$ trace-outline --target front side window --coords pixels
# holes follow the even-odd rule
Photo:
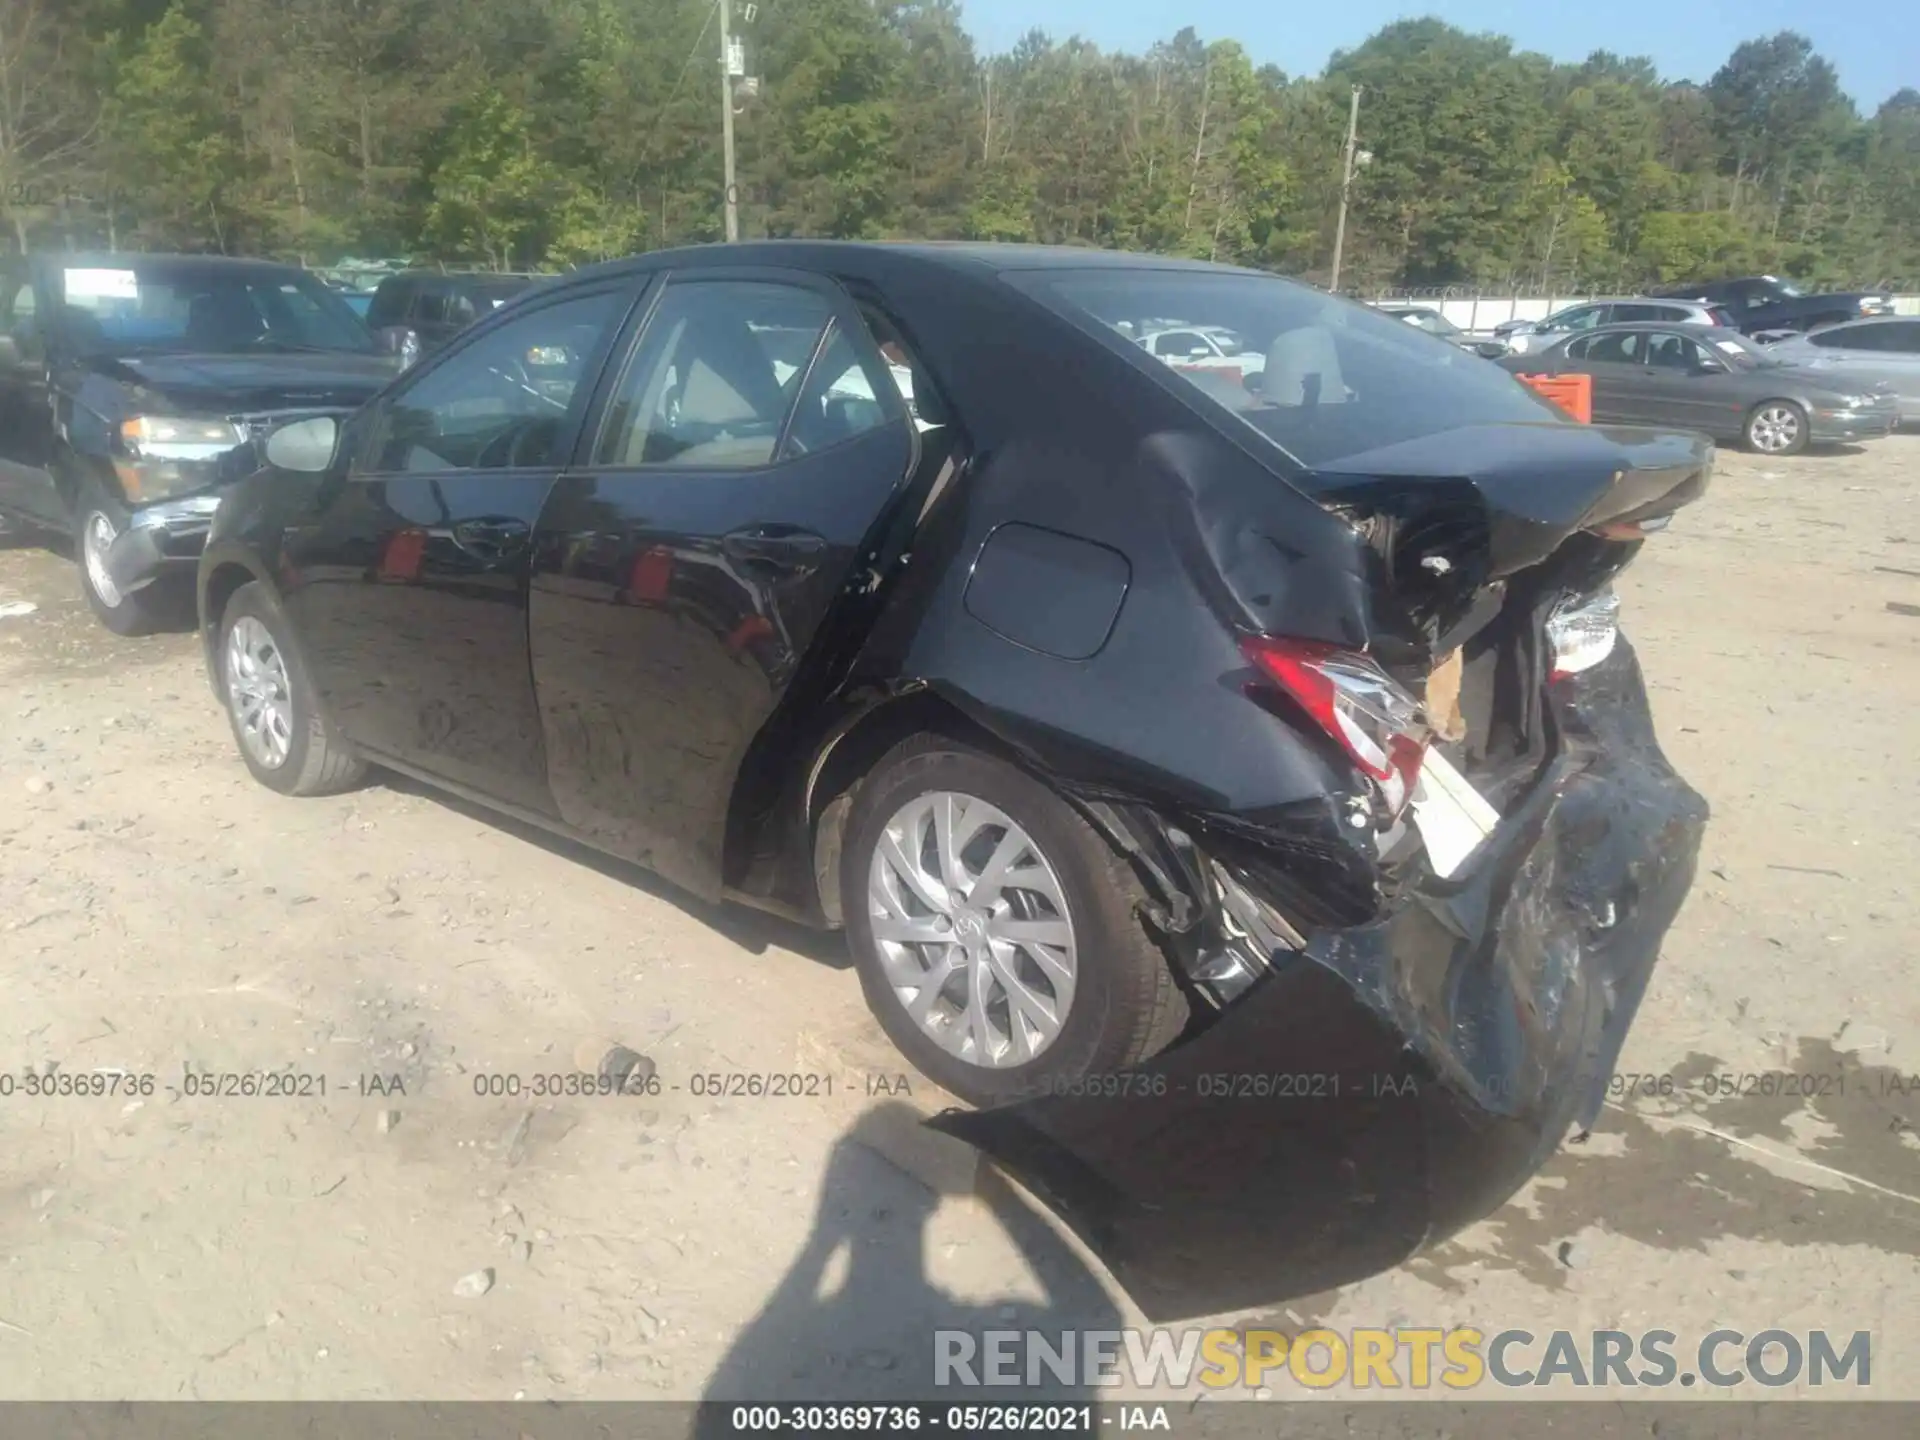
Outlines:
[[[1566,418],[1503,372],[1459,347],[1378,310],[1274,276],[1146,269],[1011,271],[1007,281],[1064,312],[1090,334],[1117,344],[1117,323],[1149,316],[1184,320],[1190,329],[1231,325],[1261,360],[1247,370],[1246,383],[1207,389],[1199,382],[1206,372],[1168,371],[1195,396],[1222,406],[1305,467],[1329,464],[1371,450],[1475,425]]]
[[[524,313],[458,349],[389,400],[374,425],[358,472],[386,473],[558,466],[565,461],[561,449],[577,406],[584,403],[583,382],[605,331],[617,318],[623,297],[616,292],[595,292]]]
[[[1590,364],[1612,364],[1635,365],[1642,363],[1646,348],[1646,336],[1639,332],[1622,332],[1593,336],[1588,344],[1583,358]]]
[[[1561,312],[1542,322],[1541,329],[1554,332],[1575,331],[1591,328],[1603,322],[1610,308],[1603,306],[1587,306]]]
[[[1691,372],[1700,368],[1706,361],[1705,352],[1691,339],[1681,334],[1665,333],[1649,336],[1648,357],[1647,363],[1653,368],[1681,372]]]
[[[595,449],[595,464],[616,467],[756,468],[772,463],[808,363],[834,315],[828,300],[818,292],[781,283],[733,281],[686,281],[667,287],[626,368]]]

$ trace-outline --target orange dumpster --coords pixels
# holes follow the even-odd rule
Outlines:
[[[1573,418],[1584,423],[1592,423],[1591,376],[1584,374],[1551,375],[1543,374],[1522,374],[1518,378],[1525,384],[1566,411]]]

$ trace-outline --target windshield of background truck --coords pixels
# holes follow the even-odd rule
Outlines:
[[[180,352],[210,354],[301,352],[378,353],[372,335],[343,299],[318,279],[298,270],[174,260],[155,261],[129,256],[96,263],[70,265],[55,274],[62,296],[61,322],[72,341],[85,351],[124,353]]]

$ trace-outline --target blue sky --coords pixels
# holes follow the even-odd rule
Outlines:
[[[1140,0],[961,0],[966,23],[983,50],[1005,50],[1030,29],[1042,28],[1060,40],[1076,33],[1104,47],[1137,51],[1189,24],[1206,39],[1237,38],[1258,63],[1274,63],[1290,74],[1317,74],[1334,50],[1354,47],[1381,26],[1397,18],[1433,13],[1466,30],[1505,33],[1521,47],[1564,60],[1579,60],[1596,49],[1652,57],[1666,78],[1706,81],[1740,41],[1791,28],[1809,36],[1866,114],[1903,86],[1920,87],[1920,0],[1608,0],[1602,5],[1570,0],[1440,0],[1424,5],[1397,0],[1183,0],[1178,5]]]

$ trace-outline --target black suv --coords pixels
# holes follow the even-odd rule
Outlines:
[[[84,594],[103,623],[121,635],[148,631],[166,611],[171,589],[188,587],[223,487],[255,469],[264,435],[286,419],[353,410],[379,390],[398,368],[351,309],[319,279],[294,266],[221,257],[48,254],[0,258],[0,516],[73,537]]]
[[[404,271],[380,281],[367,312],[367,323],[390,349],[400,354],[407,365],[443,346],[453,336],[536,283],[540,276],[494,272],[470,272]]]

